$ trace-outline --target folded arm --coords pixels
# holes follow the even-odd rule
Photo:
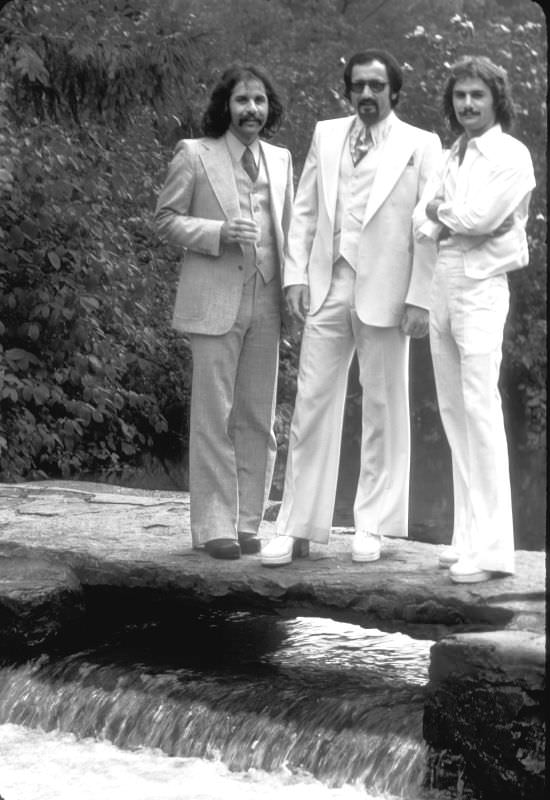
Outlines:
[[[485,236],[495,234],[505,224],[501,232],[509,229],[507,221],[534,185],[531,162],[527,163],[526,158],[519,158],[491,165],[490,170],[481,172],[476,181],[474,174],[468,184],[466,191],[456,191],[454,197],[449,200],[442,199],[436,210],[436,219],[454,233],[466,236]]]

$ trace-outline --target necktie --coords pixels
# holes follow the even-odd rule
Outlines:
[[[249,147],[246,147],[244,151],[241,159],[243,167],[249,176],[252,182],[256,181],[258,174],[258,167],[255,162],[252,152]]]
[[[363,126],[355,138],[355,139],[352,145],[351,153],[354,166],[356,166],[367,153],[372,144],[371,136]]]

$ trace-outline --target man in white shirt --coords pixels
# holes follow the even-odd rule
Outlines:
[[[258,529],[271,483],[276,448],[273,427],[281,305],[281,272],[293,194],[292,163],[289,151],[260,140],[271,137],[281,123],[282,105],[266,72],[251,64],[227,68],[214,88],[203,119],[204,138],[180,140],[158,199],[155,218],[160,236],[182,249],[183,258],[173,317],[174,328],[189,334],[193,360],[189,457],[190,471],[191,528],[193,544],[215,558],[232,559],[259,551]]]
[[[439,249],[430,304],[430,341],[440,413],[452,453],[454,504],[453,544],[440,556],[440,566],[448,567],[453,582],[468,583],[483,581],[498,573],[514,573],[514,543],[507,445],[498,383],[502,353],[503,330],[509,307],[508,271],[528,265],[527,240],[525,230],[530,196],[535,184],[532,161],[526,146],[508,134],[514,115],[506,72],[483,56],[466,57],[452,66],[444,94],[444,108],[453,131],[461,134],[445,158],[437,176],[427,187],[413,217],[417,239],[437,240]]]
[[[354,507],[355,531],[351,558],[361,563],[379,559],[382,535],[406,537],[408,530],[410,435],[408,388],[408,362],[409,338],[427,335],[429,290],[436,253],[434,242],[413,242],[412,214],[427,180],[440,157],[441,145],[436,135],[402,122],[394,113],[402,83],[402,71],[394,57],[382,50],[371,50],[352,56],[344,71],[345,93],[355,112],[352,116],[317,123],[296,195],[284,268],[284,283],[289,310],[303,326],[296,404],[291,427],[283,498],[277,522],[277,535],[262,548],[262,564],[276,567],[308,552],[310,541],[327,544],[334,510],[348,372],[352,356],[357,349],[363,395],[361,465]]]

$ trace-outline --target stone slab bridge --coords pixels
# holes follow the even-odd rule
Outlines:
[[[543,797],[544,765],[543,703],[545,652],[545,555],[540,552],[519,551],[516,555],[517,574],[471,585],[452,584],[445,570],[437,568],[441,546],[403,539],[385,539],[382,557],[377,563],[352,564],[350,529],[335,529],[328,547],[312,545],[310,557],[276,569],[263,567],[258,556],[246,556],[237,561],[219,561],[191,548],[188,495],[184,493],[134,490],[87,483],[46,481],[20,484],[0,484],[0,656],[65,647],[69,641],[89,640],[121,625],[176,621],[189,605],[220,609],[270,612],[289,617],[312,615],[437,641],[431,652],[430,683],[426,699],[425,736],[437,755],[441,775],[441,753],[451,753],[458,784],[469,773],[474,785],[513,799]],[[495,730],[503,732],[502,751],[514,751],[505,767],[494,753]],[[481,721],[479,694],[481,687],[490,694],[492,712],[486,711],[486,726]],[[260,533],[263,539],[274,535],[274,523],[264,520]],[[494,719],[495,698],[503,693],[507,702],[497,702],[500,718]]]

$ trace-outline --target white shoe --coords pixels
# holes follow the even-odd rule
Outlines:
[[[469,557],[463,557],[449,568],[449,575],[452,581],[458,583],[475,583],[489,580],[492,576],[492,572],[481,569]]]
[[[309,554],[309,540],[283,535],[277,535],[264,545],[261,550],[261,564],[267,566],[276,566],[288,564],[292,562],[293,557],[307,557]]]
[[[454,547],[450,546],[446,546],[440,554],[439,557],[439,568],[447,568],[455,563],[460,560],[460,555],[458,551]]]
[[[356,531],[353,538],[352,549],[352,562],[371,562],[379,559],[381,550],[381,536],[379,535],[361,531]]]

